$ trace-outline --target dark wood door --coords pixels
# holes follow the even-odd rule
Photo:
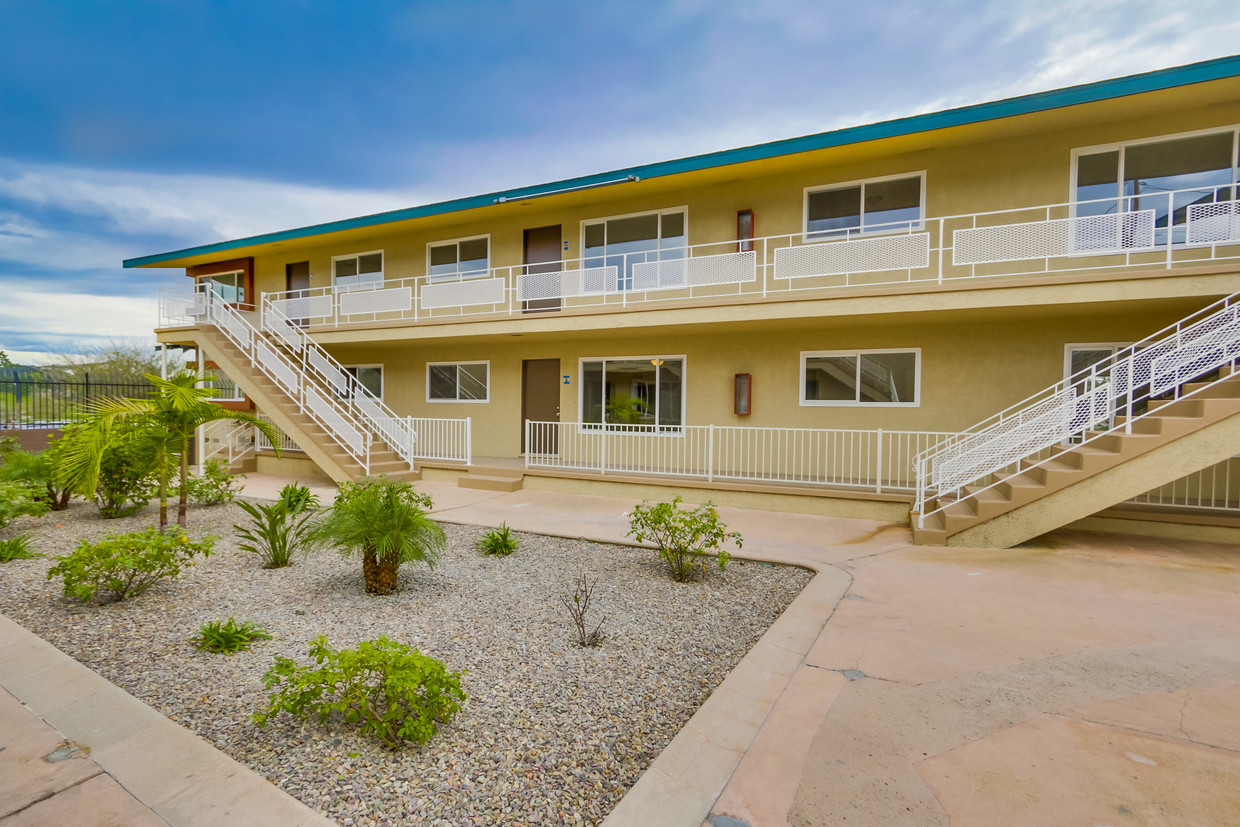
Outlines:
[[[310,267],[309,262],[299,262],[286,265],[286,289],[289,293],[289,299],[301,298],[305,299],[309,295],[310,281]],[[292,302],[287,306],[293,311],[288,314],[293,323],[304,327],[308,322],[308,301]]]
[[[561,268],[561,254],[562,244],[561,225],[549,226],[524,230],[524,254],[525,272],[530,274],[560,272]],[[557,310],[561,308],[561,300],[558,296],[553,298],[536,299],[525,302],[523,308],[525,312]]]
[[[560,417],[560,361],[556,359],[523,360],[522,395],[522,452],[534,454],[558,454],[558,429],[551,426],[540,427],[535,430],[531,444],[526,445],[527,421],[559,423]]]

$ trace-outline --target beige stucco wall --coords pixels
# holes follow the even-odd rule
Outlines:
[[[474,453],[489,456],[516,456],[520,450],[522,360],[558,358],[570,384],[560,386],[561,421],[579,421],[580,359],[677,356],[685,357],[685,423],[769,427],[916,430],[959,430],[1063,378],[1064,348],[1067,343],[1137,341],[1177,318],[1177,314],[1154,311],[1119,313],[1104,311],[1089,315],[954,318],[951,322],[906,325],[842,326],[825,321],[820,327],[777,332],[739,329],[714,334],[619,332],[587,339],[569,337],[528,343],[519,337],[483,343],[372,345],[337,345],[330,349],[343,364],[383,364],[385,400],[400,415],[473,418]],[[806,406],[800,405],[800,355],[804,350],[921,349],[920,403],[916,407]],[[427,362],[490,361],[491,399],[486,403],[433,403],[426,400]],[[753,384],[753,414],[745,417],[732,414],[733,375],[750,372]]]
[[[254,263],[257,292],[285,290],[285,264],[309,260],[314,287],[331,285],[331,257],[380,250],[384,253],[387,280],[426,275],[427,243],[488,234],[492,267],[521,264],[524,229],[560,224],[568,248],[562,252],[566,259],[580,256],[581,222],[602,217],[686,206],[690,244],[734,240],[737,210],[754,210],[757,236],[798,233],[803,227],[803,189],[924,170],[926,174],[926,215],[936,217],[1069,201],[1072,149],[1240,123],[1240,100],[1227,100],[1169,113],[1141,114],[1140,100],[1108,120],[1084,126],[1061,124],[1067,118],[1057,111],[993,124],[981,124],[963,132],[928,133],[893,144],[878,142],[722,167],[695,174],[613,186],[562,197],[513,202],[482,210],[376,227],[341,240],[324,239],[289,242],[272,255],[259,255]]]

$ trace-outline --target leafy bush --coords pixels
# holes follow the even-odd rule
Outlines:
[[[500,527],[489,532],[477,541],[477,549],[485,556],[509,556],[518,548],[519,542],[504,522]]]
[[[307,523],[313,516],[312,512],[290,512],[282,501],[268,505],[239,501],[237,505],[251,517],[251,526],[233,525],[241,540],[238,545],[242,550],[256,554],[261,558],[263,568],[271,569],[289,566],[295,553],[303,548],[308,527]]]
[[[0,563],[21,559],[32,559],[45,556],[31,551],[31,538],[27,535],[18,535],[18,536],[0,541]]]
[[[41,516],[49,510],[48,504],[39,498],[40,490],[31,482],[19,480],[0,480],[0,528],[5,527],[20,516]]]
[[[96,543],[83,540],[71,554],[57,557],[58,562],[48,571],[47,580],[57,576],[64,578],[64,595],[88,602],[96,599],[100,602],[121,601],[141,594],[162,578],[178,576],[185,565],[193,565],[195,555],[210,556],[216,537],[207,536],[195,542],[177,528],[163,533],[153,527],[140,531],[108,536]]]
[[[591,631],[587,617],[596,583],[588,580],[583,574],[578,576],[572,591],[561,594],[560,599],[569,612],[575,627],[577,643],[580,647],[589,648],[599,646],[603,637],[601,630],[605,618],[601,618]]]
[[[231,616],[227,621],[216,620],[201,624],[198,635],[188,640],[201,650],[229,655],[249,649],[253,641],[271,639],[271,635],[265,630],[246,621],[239,625]]]
[[[671,575],[676,582],[686,582],[692,580],[709,565],[708,560],[712,558],[721,571],[725,571],[731,555],[720,546],[726,540],[733,540],[739,549],[743,541],[739,532],[728,532],[725,525],[721,524],[712,503],[708,502],[692,510],[678,508],[683,499],[676,495],[671,503],[643,504],[634,508],[628,534],[640,543],[649,537],[659,547],[659,555],[667,564]]]
[[[286,485],[279,491],[279,500],[289,514],[296,514],[306,511],[316,511],[320,506],[319,498],[306,486],[294,482]]]
[[[240,481],[245,478],[245,474],[233,475],[226,464],[219,460],[208,460],[204,465],[199,475],[191,476],[188,482],[188,498],[197,504],[209,506],[232,502],[240,491]]]
[[[111,519],[129,516],[143,509],[156,494],[158,485],[159,460],[147,444],[155,430],[148,424],[133,419],[116,423],[101,454],[98,481],[93,498],[98,505],[100,517]],[[77,438],[70,434],[69,439]]]
[[[56,481],[54,474],[54,459],[58,453],[59,439],[54,441],[42,452],[32,453],[17,449],[11,444],[0,445],[0,479],[29,483],[35,492],[34,497],[46,503],[51,511],[64,510],[69,504],[72,494],[72,490]]]
[[[428,514],[433,505],[430,497],[415,491],[409,482],[380,475],[362,478],[342,485],[333,506],[317,515],[305,539],[310,545],[334,545],[346,556],[361,553],[366,593],[383,595],[396,590],[399,565],[408,562],[424,562],[433,567],[446,542],[443,530]]]
[[[278,657],[264,676],[264,685],[272,692],[267,709],[252,716],[260,728],[282,711],[303,719],[316,714],[322,723],[334,712],[339,712],[347,723],[358,724],[392,748],[423,744],[436,732],[436,723],[447,723],[467,697],[460,687],[461,672],[449,672],[442,662],[386,637],[360,643],[356,649],[331,650],[326,637],[321,636],[310,642],[309,653],[316,665],[300,666],[291,659]]]

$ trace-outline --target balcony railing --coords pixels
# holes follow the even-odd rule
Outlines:
[[[1240,201],[1232,200],[1233,186],[927,218],[885,227],[869,227],[864,235],[852,230],[712,242],[677,248],[494,268],[461,275],[400,277],[390,265],[384,282],[264,294],[264,304],[302,326],[318,328],[365,323],[435,323],[463,317],[536,315],[559,309],[623,309],[660,303],[708,300],[734,302],[832,289],[939,285],[1001,278],[1079,275],[1199,266],[1240,259]],[[192,325],[198,314],[180,298],[169,298],[161,305],[164,326]],[[1197,203],[1171,209],[1191,198]]]

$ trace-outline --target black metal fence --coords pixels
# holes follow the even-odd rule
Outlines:
[[[146,382],[128,383],[96,382],[87,377],[80,381],[54,381],[38,378],[17,378],[0,380],[0,430],[61,427],[73,418],[75,407],[88,401],[108,397],[147,398],[154,387]]]

